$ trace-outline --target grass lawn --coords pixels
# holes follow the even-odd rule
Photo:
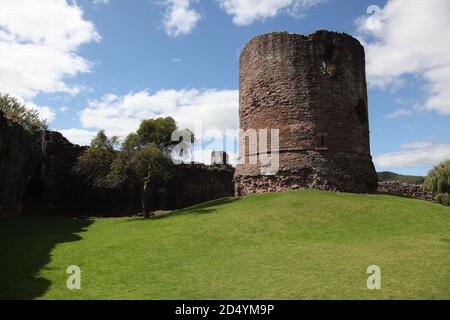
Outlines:
[[[68,218],[22,218],[0,221],[0,299],[446,299],[450,299],[450,208],[416,200],[386,195],[369,196],[315,191],[293,191],[286,193],[257,195],[236,199],[224,199],[183,210],[169,216],[155,219],[122,218],[87,220],[76,220]],[[377,265],[382,269],[382,290],[368,290],[366,268],[371,265]],[[81,266],[81,290],[67,290],[66,285],[66,270],[69,265]]]

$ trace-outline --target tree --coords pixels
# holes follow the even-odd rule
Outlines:
[[[165,148],[173,144],[171,138],[172,134],[177,128],[176,123],[174,119],[170,117],[165,118],[149,119],[142,121],[138,130],[137,131],[137,136],[141,144],[145,145],[149,143],[153,143],[160,148]]]
[[[178,156],[183,157],[187,155],[182,152],[187,152],[190,144],[194,143],[195,139],[193,132],[188,129],[178,130],[175,120],[170,117],[164,118],[143,120],[136,134],[137,143],[145,145],[152,143],[161,149],[167,157],[171,156],[175,146],[184,140],[190,138],[190,140],[185,141],[184,148],[180,148]],[[176,138],[173,141],[172,138]]]
[[[137,185],[139,189],[139,194],[141,201],[142,211],[145,218],[149,218],[149,207],[148,200],[149,192],[152,187],[165,182],[169,176],[169,161],[159,147],[153,142],[147,143],[140,143],[141,137],[137,134],[130,134],[123,143],[121,152],[112,164],[110,173],[107,178],[109,182],[114,186],[122,185],[128,181]]]
[[[0,110],[5,114],[6,118],[21,125],[27,130],[33,132],[43,131],[47,130],[48,126],[46,120],[42,120],[39,116],[39,112],[37,110],[28,108],[24,105],[20,103],[17,99],[6,94],[7,95],[0,94]]]
[[[107,188],[114,187],[114,183],[112,183],[110,175],[111,167],[118,155],[118,153],[115,149],[118,145],[118,138],[116,137],[108,138],[103,130],[97,133],[97,135],[91,142],[90,147],[85,150],[78,160],[74,168],[74,173],[84,176],[88,183],[97,188]]]
[[[450,159],[439,164],[431,170],[426,178],[424,185],[425,188],[433,193],[437,202],[444,205],[450,205]]]
[[[160,184],[165,183],[170,176],[170,161],[169,157],[171,147],[178,142],[172,141],[172,134],[177,128],[174,120],[170,117],[164,118],[144,120],[137,131],[128,135],[118,149],[117,138],[108,139],[104,132],[100,131],[89,147],[78,160],[74,170],[78,173],[84,175],[91,184],[100,188],[116,188],[128,184],[132,184],[138,187],[144,217],[149,217],[149,207],[148,198],[150,190]]]

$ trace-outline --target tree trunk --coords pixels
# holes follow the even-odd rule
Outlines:
[[[143,185],[140,189],[140,196],[141,204],[141,208],[144,218],[148,218],[147,207],[146,208],[145,195],[144,188]]]
[[[144,216],[146,219],[150,217],[148,210],[147,201],[148,183],[144,183],[141,194],[141,200],[142,208]]]

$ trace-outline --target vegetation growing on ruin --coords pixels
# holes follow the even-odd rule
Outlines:
[[[450,159],[439,164],[432,169],[429,173],[427,177],[424,185],[429,191],[433,192],[436,201],[441,204],[445,205],[450,206]]]
[[[218,200],[176,212],[169,216],[144,220],[131,218],[87,220],[56,218],[22,218],[0,221],[0,271],[0,298],[75,299],[450,299],[448,287],[450,280],[450,208],[423,201],[387,195],[363,195],[303,190]],[[68,275],[65,271],[70,264],[81,267],[81,290],[68,290],[66,286]],[[369,275],[366,271],[371,264],[381,267],[381,290],[368,290],[366,285]]]
[[[34,132],[46,130],[48,126],[46,120],[41,119],[37,110],[29,108],[20,102],[15,98],[9,95],[0,94],[0,110],[5,114],[6,118],[14,122],[19,124],[29,131]]]

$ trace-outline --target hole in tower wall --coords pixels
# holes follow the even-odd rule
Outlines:
[[[360,123],[364,125],[368,123],[368,116],[367,107],[365,102],[363,99],[359,99],[357,104],[355,108],[356,109],[356,113],[360,122]]]
[[[324,51],[322,55],[322,66],[321,66],[323,74],[328,76],[331,77],[335,76],[337,72],[337,60],[338,54],[337,47],[333,44],[329,44],[325,46]]]

